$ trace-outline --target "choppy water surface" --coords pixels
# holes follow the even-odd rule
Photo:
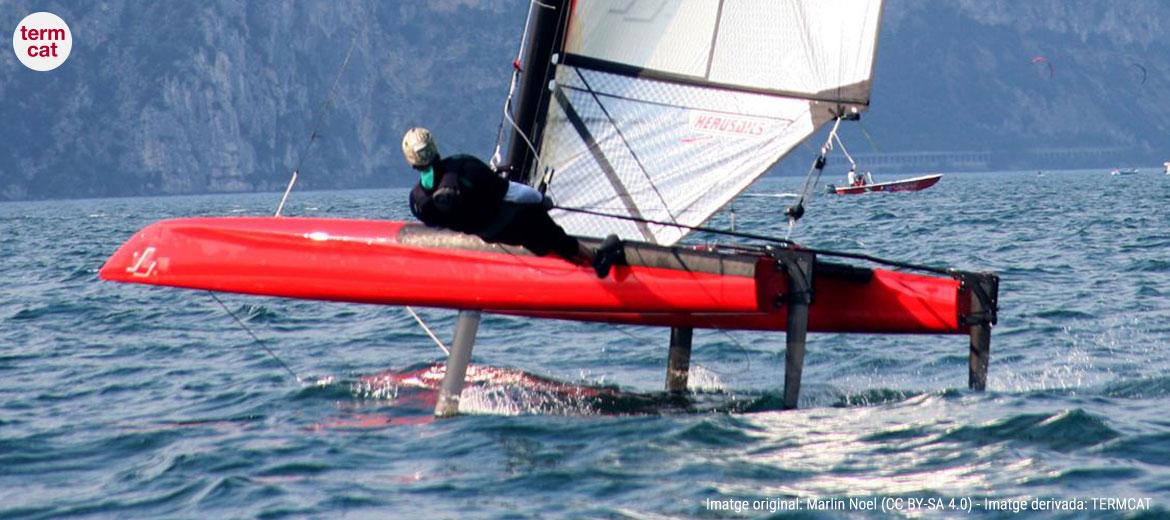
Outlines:
[[[696,332],[692,399],[662,395],[668,330],[485,317],[474,361],[496,375],[467,389],[472,414],[441,422],[429,419],[435,393],[421,385],[387,383],[398,374],[426,370],[444,357],[403,309],[223,295],[219,298],[307,381],[298,384],[243,331],[207,293],[99,282],[95,272],[122,240],[153,220],[176,216],[272,213],[277,194],[0,204],[0,476],[0,517],[98,517],[657,518],[783,516],[795,497],[804,516],[880,516],[884,505],[905,516],[964,516],[955,507],[969,505],[977,515],[1013,516],[1012,507],[1083,502],[1088,511],[1048,511],[1054,517],[1170,515],[1170,176],[1152,173],[1112,178],[1104,172],[949,174],[935,188],[919,193],[817,198],[792,237],[808,245],[869,253],[909,261],[997,271],[1002,275],[1000,325],[994,329],[988,393],[966,391],[966,337],[811,335],[800,411],[779,411],[784,355],[783,334],[711,331]],[[318,216],[404,218],[406,191],[295,193],[286,213]],[[743,197],[733,204],[739,230],[783,236],[782,201]],[[796,191],[800,179],[774,177],[750,190],[759,194]],[[449,311],[421,310],[428,323],[448,338],[455,316]],[[728,210],[713,225],[727,226]]]

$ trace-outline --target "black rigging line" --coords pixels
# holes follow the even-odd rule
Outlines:
[[[647,223],[709,233],[724,236],[763,241],[787,247],[796,248],[819,255],[860,260],[893,267],[928,272],[950,276],[956,275],[954,269],[890,260],[866,254],[804,247],[791,240],[750,233],[739,232],[701,226],[693,226],[671,222],[632,217],[624,215],[605,213],[581,208],[577,208],[554,205],[555,209],[615,219]]]
[[[217,295],[211,291],[206,291],[233,319],[254,341],[258,345],[273,359],[279,363],[297,382],[303,381],[298,374],[271,349],[268,345],[249,329],[243,321],[219,299]]]
[[[308,156],[312,145],[318,136],[318,132],[326,114],[336,94],[342,76],[347,67],[360,35],[364,32],[364,27],[362,31],[355,31],[345,56],[331,85],[329,93],[317,112],[312,132],[308,140],[299,153],[297,164],[293,171],[294,179]],[[298,382],[302,381],[299,375],[285,362],[263,341],[257,335],[251,331],[241,319],[222,302],[214,292],[208,290],[208,293],[224,310],[270,357],[276,361]],[[291,182],[285,196],[292,187]]]
[[[677,219],[670,210],[670,205],[666,202],[665,198],[654,183],[642,160],[639,158],[632,145],[625,136],[618,124],[592,88],[580,69],[574,69],[585,88],[590,93],[598,107],[605,116],[644,176],[648,184],[661,203],[668,216],[677,224]]]
[[[787,246],[796,246],[795,242],[789,240],[748,233],[730,231],[700,226],[692,226],[673,222],[634,217],[624,215],[607,213],[581,208],[576,208],[554,205],[555,209],[604,217],[658,225],[685,229],[693,231],[699,231],[741,238],[777,243]]]
[[[319,135],[318,132],[325,116],[337,92],[337,88],[343,74],[347,67],[360,35],[364,33],[364,28],[360,31],[355,31],[347,51],[330,88],[329,94],[318,109],[315,122],[310,137],[298,155],[298,161],[296,166],[293,171],[299,172],[310,151],[312,145]]]

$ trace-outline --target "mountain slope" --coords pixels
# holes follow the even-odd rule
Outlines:
[[[53,11],[69,23],[76,39],[70,60],[53,72],[28,71],[7,51],[0,53],[0,121],[0,200],[280,189],[302,155],[350,42],[356,45],[302,169],[301,189],[402,186],[413,181],[397,150],[402,130],[422,124],[434,129],[444,149],[490,156],[527,5],[508,1],[447,0],[430,2],[136,2],[123,0],[98,3],[12,1],[0,3],[0,26],[14,27],[24,15],[37,10]],[[867,138],[856,124],[846,130],[846,141],[865,158],[937,153],[920,167],[1050,168],[1162,163],[1170,154],[1170,79],[1169,4],[1153,0],[1127,2],[1036,0],[1027,2],[890,0],[885,8],[872,108],[862,122]],[[804,172],[807,149],[782,164],[783,171]],[[958,153],[976,154],[964,163]]]

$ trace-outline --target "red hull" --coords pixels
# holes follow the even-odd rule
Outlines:
[[[401,222],[265,217],[261,218],[195,218],[164,221],[149,225],[131,238],[104,264],[99,276],[105,280],[304,299],[468,309],[538,317],[639,324],[770,330],[785,330],[786,312],[778,302],[788,283],[771,258],[763,254],[727,254],[628,242],[625,250],[630,265],[617,266],[607,279],[598,279],[590,267],[571,264],[555,256],[536,257],[519,248],[486,244],[474,237]],[[970,296],[957,279],[882,270],[816,268],[808,330],[830,332],[967,333],[959,318],[967,311]]]
[[[941,178],[942,174],[931,175],[896,181],[884,183],[879,183],[863,186],[834,186],[833,191],[837,194],[860,194],[874,192],[886,192],[919,191],[930,187],[936,184]]]

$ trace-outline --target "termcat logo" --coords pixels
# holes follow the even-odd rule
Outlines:
[[[13,46],[15,54],[22,64],[33,70],[40,71],[50,71],[60,66],[68,57],[72,49],[73,36],[66,22],[51,12],[36,12],[27,16],[18,23],[13,33]]]

